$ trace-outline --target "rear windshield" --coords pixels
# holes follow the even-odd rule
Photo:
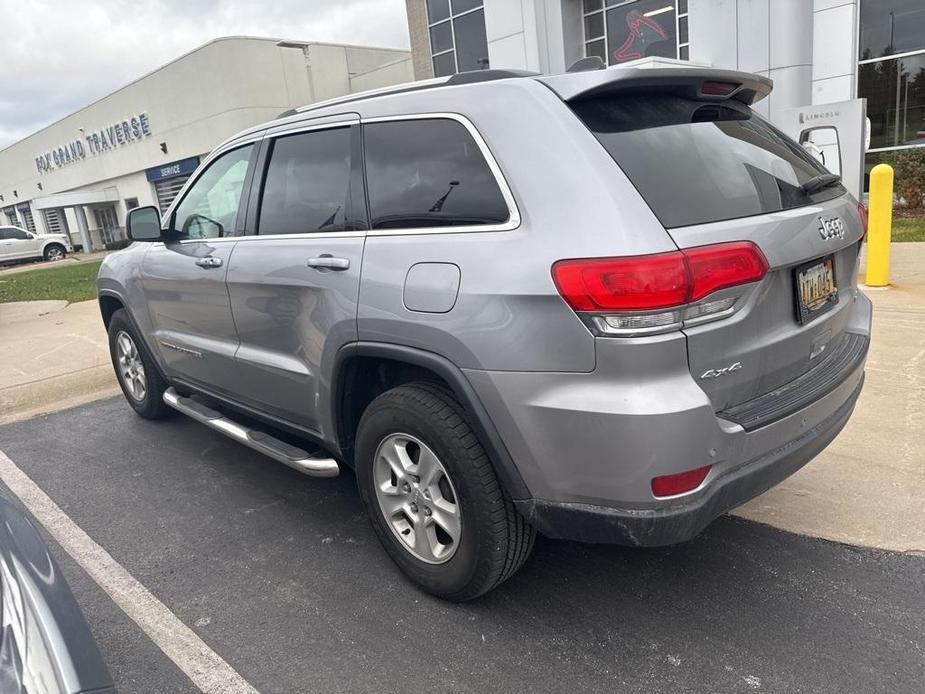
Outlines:
[[[800,146],[745,106],[736,102],[710,104],[671,96],[627,95],[574,102],[570,106],[627,175],[664,226],[670,228],[737,218],[794,208],[837,197],[846,191],[841,185],[829,186],[808,195],[801,186],[809,180],[829,172]]]

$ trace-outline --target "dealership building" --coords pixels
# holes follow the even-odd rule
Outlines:
[[[480,68],[514,68],[553,73],[562,72],[583,56],[599,56],[609,66],[653,56],[757,73],[774,79],[774,91],[755,108],[778,123],[786,110],[862,98],[866,98],[870,141],[865,157],[866,170],[905,149],[925,146],[925,0],[406,0],[415,74],[418,79]]]
[[[242,129],[273,118],[288,109],[325,99],[414,79],[409,51],[231,36],[212,41],[20,141],[0,151],[0,224],[12,224],[34,232],[67,232],[75,244],[91,249],[124,237],[125,212],[137,206],[156,205],[165,210],[198,164],[216,145]]]

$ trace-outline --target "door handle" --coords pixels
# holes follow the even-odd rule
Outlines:
[[[222,264],[222,259],[215,257],[205,257],[195,260],[196,264],[201,267],[206,268],[211,268],[220,267]]]
[[[328,254],[322,254],[321,256],[310,258],[307,262],[307,266],[319,269],[326,269],[340,271],[349,269],[350,263],[349,259],[345,258],[334,257]]]

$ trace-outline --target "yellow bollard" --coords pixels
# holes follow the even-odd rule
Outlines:
[[[893,196],[893,180],[894,176],[892,167],[886,164],[877,164],[870,173],[870,185],[868,219],[866,285],[872,287],[883,287],[889,285],[889,269]]]

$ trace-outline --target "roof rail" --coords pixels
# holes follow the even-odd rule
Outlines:
[[[531,77],[540,75],[541,73],[523,70],[513,69],[485,69],[479,70],[460,72],[453,75],[446,81],[446,86],[468,84],[503,79],[523,77]]]
[[[445,85],[448,81],[447,76],[429,79],[403,83],[364,91],[324,100],[299,107],[282,113],[277,118],[287,117],[292,115],[305,113],[330,106],[352,102],[376,96],[382,96],[426,89]]]

